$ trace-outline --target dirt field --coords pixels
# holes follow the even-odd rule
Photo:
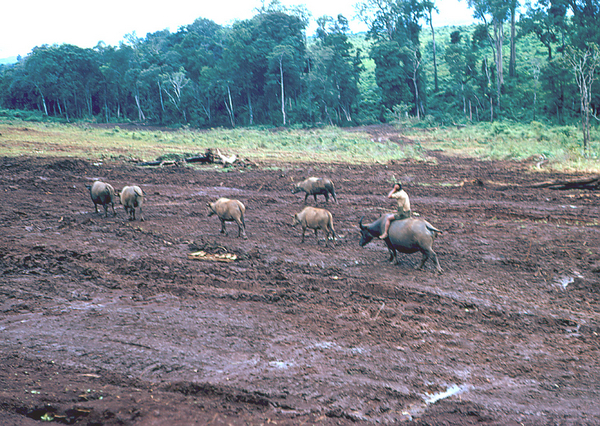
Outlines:
[[[142,425],[377,424],[477,425],[600,424],[600,238],[598,193],[529,188],[533,182],[576,176],[530,173],[527,164],[460,160],[433,153],[438,163],[400,162],[378,166],[266,164],[225,172],[214,166],[146,168],[119,162],[93,163],[72,159],[0,158],[2,208],[0,212],[0,424],[32,425],[44,420],[72,424]],[[402,255],[400,265],[390,265],[384,242],[374,241],[361,249],[357,224],[362,215],[368,223],[395,206],[385,198],[392,176],[402,179],[417,214],[445,232],[434,243],[444,274],[436,274],[431,261],[419,272],[420,254]],[[291,194],[291,183],[312,175],[329,177],[335,182],[339,204],[317,201],[332,212],[338,237],[337,246],[326,248],[321,233],[318,243],[311,232],[301,244],[300,229],[291,227],[291,215],[303,209],[303,194]],[[128,222],[122,206],[116,205],[117,217],[96,214],[85,185],[99,178],[119,187],[136,182],[146,191],[145,222]],[[218,218],[207,216],[206,203],[221,196],[240,199],[246,206],[247,241],[238,237],[236,224],[228,224],[229,235],[220,235]],[[234,262],[188,259],[188,254],[202,250],[209,255],[229,253],[237,256]]]

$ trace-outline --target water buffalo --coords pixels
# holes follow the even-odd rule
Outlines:
[[[247,239],[245,228],[244,213],[245,215],[245,207],[243,203],[237,200],[231,200],[227,198],[220,198],[216,201],[211,203],[207,203],[209,217],[215,214],[218,216],[221,222],[221,232],[226,234],[226,229],[225,222],[236,222],[238,226],[238,237],[243,236],[244,239]]]
[[[335,192],[334,183],[330,179],[324,178],[310,177],[302,182],[293,185],[292,192],[294,194],[302,191],[306,192],[304,202],[306,204],[309,194],[314,196],[315,203],[317,203],[317,195],[324,195],[327,203],[329,200],[329,194],[331,194],[335,202],[337,203]]]
[[[302,242],[304,242],[305,234],[307,228],[314,230],[318,245],[318,229],[322,230],[325,234],[325,243],[328,247],[328,240],[330,235],[335,246],[335,231],[333,225],[333,221],[331,213],[325,209],[310,207],[305,207],[301,212],[294,215],[293,217],[292,226],[294,227],[299,224],[302,226]]]
[[[95,181],[92,185],[84,185],[90,192],[91,198],[94,203],[95,208],[95,212],[98,213],[98,206],[99,204],[103,206],[105,212],[104,217],[107,217],[109,203],[112,208],[113,213],[113,217],[117,215],[114,209],[114,200],[116,196],[115,190],[110,184],[103,182],[99,181]]]
[[[433,251],[432,246],[436,236],[442,232],[434,227],[426,221],[421,219],[407,218],[409,219],[395,220],[392,222],[388,232],[389,237],[385,239],[390,255],[390,261],[395,264],[398,264],[397,251],[409,254],[419,251],[424,255],[418,269],[422,269],[427,259],[431,257],[435,263],[438,273],[442,272],[436,253]],[[365,225],[362,222],[364,217],[360,219],[359,223],[361,234],[360,246],[363,247],[370,242],[373,238],[378,237],[382,234],[385,221],[388,214],[384,214],[380,218],[373,222]]]
[[[144,202],[144,193],[142,189],[138,186],[126,186],[122,188],[119,194],[121,203],[124,207],[126,213],[129,213],[129,220],[135,220],[135,209],[139,206],[140,221],[144,221],[142,206]]]

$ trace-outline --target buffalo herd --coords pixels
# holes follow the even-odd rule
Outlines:
[[[398,265],[397,252],[408,254],[422,252],[422,260],[418,268],[422,269],[427,259],[432,259],[438,274],[442,272],[436,253],[432,249],[435,238],[443,232],[421,218],[411,218],[393,221],[385,240],[390,256],[389,261]],[[135,220],[136,207],[139,211],[139,220],[144,221],[142,210],[145,192],[138,186],[125,186],[119,192],[108,183],[97,181],[92,185],[87,185],[97,214],[99,205],[104,207],[104,217],[107,217],[109,205],[115,217],[114,202],[121,201],[130,220]],[[293,215],[292,226],[302,225],[302,243],[307,229],[313,229],[318,242],[318,230],[324,231],[326,247],[330,239],[335,247],[336,237],[332,214],[326,209],[307,206],[300,212]],[[208,216],[216,215],[221,221],[221,233],[227,233],[225,222],[235,222],[238,227],[238,236],[247,239],[244,217],[245,207],[241,201],[225,198],[220,198],[213,202],[207,203]],[[327,178],[310,177],[305,180],[292,186],[292,193],[305,192],[304,204],[311,194],[317,203],[317,195],[324,195],[327,203],[330,195],[337,204],[334,182]],[[361,235],[360,243],[361,248],[382,234],[385,221],[389,214],[383,214],[379,219],[365,225],[362,217],[358,225]]]

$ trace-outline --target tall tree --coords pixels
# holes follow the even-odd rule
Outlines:
[[[434,78],[434,91],[437,92],[439,91],[438,77],[438,73],[436,56],[436,52],[435,29],[433,23],[433,11],[439,11],[435,5],[434,1],[430,0],[424,0],[423,5],[424,9],[426,13],[425,17],[430,26],[430,29],[432,33],[432,52],[433,56]]]
[[[583,134],[583,145],[586,155],[588,154],[590,137],[590,122],[592,94],[592,88],[595,77],[596,70],[600,64],[600,51],[598,47],[595,43],[590,43],[586,50],[580,50],[576,48],[569,48],[565,58],[573,71],[580,93],[580,102],[581,122]]]
[[[453,95],[457,92],[460,96],[460,103],[456,106],[461,108],[464,115],[473,121],[473,106],[477,110],[480,104],[472,86],[473,79],[477,77],[477,59],[473,48],[468,41],[463,41],[463,37],[459,31],[453,31],[451,35],[450,45],[446,48],[444,57],[451,77],[452,84],[448,87],[448,91]]]
[[[558,43],[563,51],[567,26],[567,6],[563,0],[540,0],[533,4],[528,4],[526,12],[519,22],[519,26],[524,34],[533,33],[546,48],[548,53],[548,60],[553,60],[553,47]]]
[[[467,0],[469,5],[474,11],[474,17],[483,22],[481,29],[485,29],[485,34],[489,41],[494,54],[494,61],[496,69],[495,75],[496,77],[496,103],[499,109],[501,102],[502,87],[504,83],[503,60],[504,28],[504,24],[507,18],[512,0]],[[492,34],[488,33],[490,25],[492,28]]]
[[[298,100],[302,89],[302,78],[306,61],[306,47],[304,33],[306,22],[302,17],[277,10],[264,12],[254,17],[255,25],[255,45],[259,54],[264,58],[261,62],[261,69],[257,71],[258,84],[263,83],[266,98],[263,102],[270,114],[272,120],[275,116],[272,101],[277,100],[278,108],[285,116],[286,125],[288,121],[288,115],[287,106],[292,106],[294,102]]]
[[[319,109],[323,108],[327,120],[331,123],[341,124],[352,121],[352,111],[358,99],[359,91],[358,87],[360,67],[357,67],[356,58],[351,55],[352,46],[348,38],[349,29],[347,19],[342,15],[338,15],[337,20],[326,16],[318,18],[317,41],[311,48],[310,61],[312,65],[310,79],[320,87],[316,96]],[[335,112],[335,118],[330,112]]]
[[[519,5],[518,0],[510,0],[509,6],[510,22],[510,46],[509,69],[509,77],[516,77],[516,12]]]
[[[404,104],[413,104],[415,99],[419,99],[419,104],[415,104],[413,111],[415,116],[419,115],[420,104],[424,102],[424,92],[420,90],[423,78],[419,67],[415,67],[415,60],[420,61],[420,46],[419,37],[421,28],[419,22],[423,15],[424,8],[422,3],[415,0],[366,0],[358,4],[359,15],[369,27],[368,36],[375,41],[371,50],[371,57],[376,63],[376,80],[383,96],[383,102],[386,107],[391,110],[397,105]],[[412,74],[416,68],[416,75]]]

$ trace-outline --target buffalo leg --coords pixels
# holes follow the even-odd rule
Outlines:
[[[390,238],[388,238],[384,240],[386,243],[390,256],[388,260],[390,263],[394,264],[398,264],[397,254],[396,250],[391,243],[389,239]]]
[[[316,229],[314,229],[316,242],[317,242],[317,245],[319,245],[318,234],[318,230]],[[326,247],[327,245],[327,238],[325,241]]]
[[[434,262],[435,263],[437,272],[440,274],[444,271],[442,269],[440,266],[437,255],[432,249],[431,252],[431,257]]]
[[[335,247],[336,243],[336,236],[334,231],[331,227],[327,233],[326,231],[326,241],[328,240],[331,235],[331,237],[333,246]]]
[[[442,270],[439,264],[438,258],[436,253],[431,249],[426,252],[423,252],[423,257],[420,265],[418,269],[422,269],[427,259],[431,258],[432,260],[435,264],[437,272],[441,274]]]
[[[423,269],[425,263],[429,257],[429,253],[425,251],[424,250],[421,262],[417,269],[421,270],[422,269]]]
[[[221,233],[227,234],[226,232],[226,228],[225,221],[221,219],[221,224],[222,224],[220,232]]]
[[[309,195],[307,192],[305,195],[304,205],[305,204],[307,203],[307,199]]]
[[[238,226],[238,238],[243,235],[243,236],[246,240],[247,237],[245,231],[245,223],[240,220],[236,220],[236,222]]]
[[[313,194],[315,202],[315,206],[317,203],[317,194]]]
[[[113,217],[117,217],[115,216],[117,215],[115,209],[114,210],[114,205],[111,201],[111,206],[113,214]]]

